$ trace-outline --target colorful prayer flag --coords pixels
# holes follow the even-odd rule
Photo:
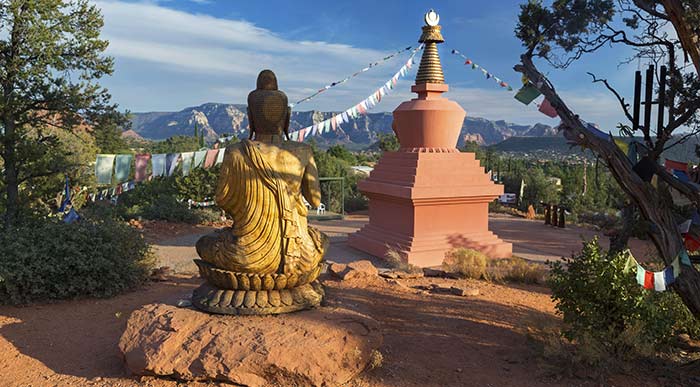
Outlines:
[[[183,176],[188,176],[192,167],[192,164],[194,156],[194,152],[183,152],[182,154],[181,152],[182,172]]]
[[[682,171],[687,172],[688,168],[688,163],[681,162],[668,159],[666,159],[664,164],[667,169],[670,170],[678,170]]]
[[[520,89],[516,94],[514,98],[524,104],[528,105],[541,94],[538,89],[531,84],[527,84]]]
[[[654,289],[654,273],[649,271],[645,271],[644,284],[644,288],[647,289]]]
[[[674,267],[670,265],[665,268],[663,272],[665,284],[667,289],[669,285],[674,284],[676,276],[674,274]]]
[[[216,161],[216,165],[222,164],[224,159],[225,153],[225,148],[221,149],[219,149],[219,150]]]
[[[166,170],[167,176],[172,176],[175,171],[179,161],[180,157],[180,153],[170,153],[172,154],[167,154],[166,159]]]
[[[662,272],[654,272],[653,274],[654,286],[654,290],[657,291],[661,292],[666,290],[666,285],[665,278],[663,270]]]
[[[96,160],[95,172],[97,180],[97,185],[110,185],[112,182],[112,172],[115,159],[116,156],[112,154],[98,154]]]
[[[211,149],[207,151],[204,164],[204,168],[207,169],[211,168],[215,163],[218,155],[218,150],[214,149]]]
[[[165,176],[167,171],[166,170],[166,154],[152,154],[152,177],[158,177]]]
[[[146,180],[146,170],[148,167],[148,162],[151,158],[151,154],[142,154],[140,155],[136,155],[136,159],[135,163],[136,167],[134,171],[134,180],[138,181],[142,181]]]
[[[116,156],[115,163],[115,179],[116,183],[121,183],[125,181],[129,178],[131,170],[131,163],[133,156],[130,154],[121,154]]]
[[[205,150],[203,151],[199,151],[195,152],[193,168],[196,168],[201,167],[203,163],[206,156],[207,151]]]
[[[549,101],[545,98],[540,105],[538,110],[542,113],[552,118],[557,118],[558,114]]]

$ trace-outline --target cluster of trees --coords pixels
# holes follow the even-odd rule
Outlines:
[[[698,21],[700,17],[700,2],[693,0],[560,0],[548,5],[536,0],[522,5],[515,34],[523,42],[524,52],[514,69],[519,72],[546,97],[562,121],[561,129],[567,139],[591,150],[604,161],[626,196],[629,206],[637,210],[642,220],[651,225],[646,232],[657,248],[659,254],[666,264],[670,264],[685,247],[677,226],[678,222],[673,203],[668,200],[670,189],[676,190],[693,202],[696,207],[700,206],[700,192],[692,185],[681,181],[668,173],[658,163],[664,150],[683,140],[700,132],[700,54]],[[598,137],[588,129],[585,123],[557,92],[555,87],[539,67],[546,65],[563,70],[585,55],[590,55],[607,46],[627,47],[633,54],[626,61],[638,60],[648,64],[665,65],[666,72],[657,71],[654,78],[664,80],[667,88],[658,92],[668,110],[667,120],[660,119],[657,126],[637,124],[636,109],[608,80],[599,78],[592,74],[593,81],[601,83],[619,101],[621,116],[624,120],[619,126],[621,133],[630,136],[641,135],[646,151],[643,155],[660,182],[655,186],[645,181],[634,171],[632,163],[614,142]],[[700,273],[693,266],[683,266],[682,273],[672,286],[695,316],[700,318]],[[623,235],[613,250],[623,249],[627,242]],[[629,220],[635,211],[626,212]]]

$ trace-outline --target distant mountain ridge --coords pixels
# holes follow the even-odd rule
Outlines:
[[[238,104],[207,103],[194,107],[189,107],[177,112],[157,112],[133,113],[131,130],[145,139],[160,140],[177,135],[193,135],[195,121],[209,140],[213,140],[224,134],[234,134],[241,138],[246,137],[248,123],[245,105]],[[492,121],[482,118],[466,116],[459,139],[459,146],[465,141],[476,141],[486,145],[494,144],[514,136],[557,136],[556,129],[544,124],[524,125],[509,123],[503,120]],[[340,126],[337,130],[317,136],[317,142],[321,145],[343,144],[358,149],[368,146],[377,141],[380,134],[391,133],[392,114],[388,112],[381,112],[367,114]],[[292,111],[290,131],[296,130],[329,118],[338,112],[304,111]]]

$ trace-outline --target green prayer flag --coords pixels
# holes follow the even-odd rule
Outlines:
[[[134,156],[130,154],[121,154],[116,156],[115,167],[115,180],[117,184],[127,181],[129,178],[131,170],[131,162]]]
[[[682,248],[680,253],[679,254],[680,256],[680,260],[682,264],[688,266],[692,266],[691,262],[688,255],[687,250],[684,248]]]
[[[527,84],[520,89],[516,94],[514,98],[519,101],[526,105],[528,105],[541,94],[532,84]]]
[[[98,185],[110,185],[112,182],[112,172],[115,159],[115,155],[111,154],[97,154],[95,170]]]
[[[192,166],[192,168],[197,168],[202,166],[203,162],[205,159],[207,151],[203,151],[199,151],[195,152],[194,157],[194,162]]]

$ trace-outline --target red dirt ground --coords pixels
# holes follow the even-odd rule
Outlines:
[[[377,277],[367,280],[338,281],[326,278],[327,304],[340,304],[371,316],[381,323],[384,343],[381,349],[384,361],[380,367],[367,371],[344,387],[475,386],[663,386],[686,385],[641,368],[639,375],[618,375],[602,384],[598,380],[563,376],[569,374],[566,369],[556,374],[542,367],[542,360],[527,334],[528,328],[559,323],[547,288],[527,285],[501,285],[469,280],[468,285],[480,289],[479,296],[463,297],[446,294],[436,294],[420,290],[432,284],[453,284],[457,280],[426,278],[400,281],[398,285]],[[169,276],[168,281],[149,283],[140,289],[111,299],[70,301],[24,307],[0,307],[0,387],[89,386],[132,387],[219,386],[219,383],[179,383],[175,381],[150,377],[139,378],[127,375],[117,344],[131,312],[143,305],[158,302],[173,303],[189,294],[201,281],[196,275]],[[146,225],[145,232],[150,240],[161,240],[203,230],[199,227]]]

